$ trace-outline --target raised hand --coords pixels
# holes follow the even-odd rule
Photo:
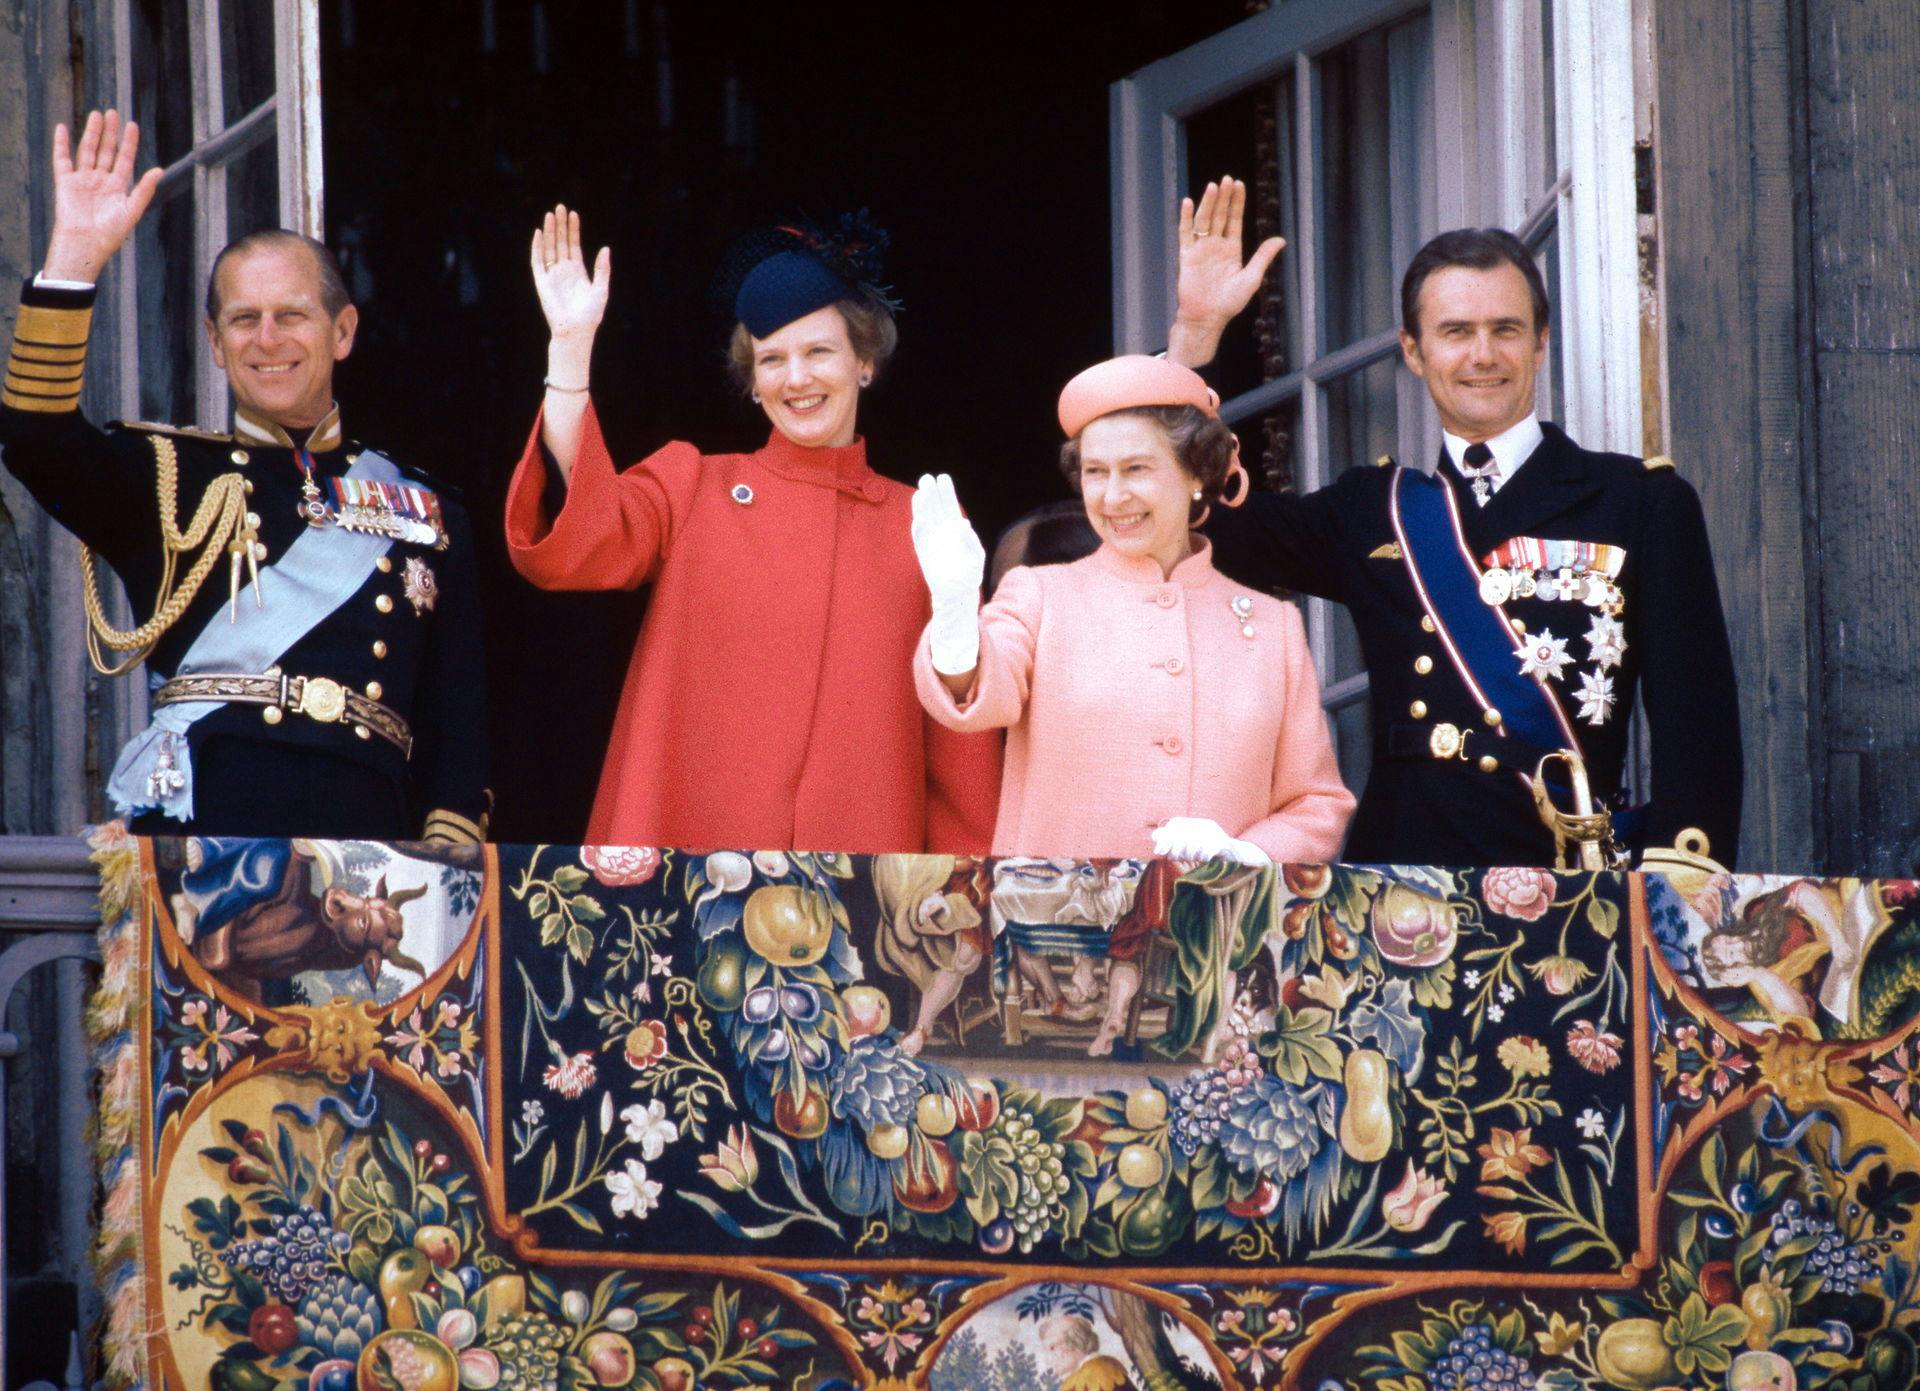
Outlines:
[[[958,596],[975,602],[984,576],[985,550],[960,508],[951,476],[943,474],[937,477],[922,475],[912,501],[912,539],[928,588],[937,599]]]
[[[160,168],[151,169],[135,183],[132,178],[139,144],[138,123],[122,124],[118,111],[90,112],[82,132],[77,153],[72,151],[67,125],[57,124],[53,139],[54,224],[43,272],[48,278],[96,282],[108,261],[126,240],[152,200],[162,176]]]
[[[534,282],[542,309],[554,340],[580,339],[591,340],[605,314],[610,280],[610,248],[601,247],[590,275],[586,267],[578,213],[558,204],[533,234],[531,260]]]
[[[1207,185],[1197,207],[1191,198],[1182,199],[1178,236],[1177,318],[1170,338],[1169,356],[1184,365],[1198,367],[1211,360],[1225,326],[1248,305],[1285,243],[1280,237],[1268,238],[1243,262],[1242,255],[1246,184],[1229,176]]]
[[[937,477],[922,475],[912,501],[911,539],[931,596],[932,620],[930,627],[931,655],[936,671],[947,677],[963,677],[974,671],[978,661],[978,601],[985,568],[985,550],[960,508],[951,477],[944,474]]]

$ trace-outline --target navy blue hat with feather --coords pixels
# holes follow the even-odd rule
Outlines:
[[[761,229],[737,241],[725,258],[715,284],[715,299],[756,338],[765,338],[786,325],[843,299],[863,300],[895,311],[900,307],[880,281],[883,255],[891,241],[887,233],[873,224],[866,209],[843,215],[832,229],[801,219]]]

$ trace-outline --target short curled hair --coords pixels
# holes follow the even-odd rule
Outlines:
[[[876,379],[897,348],[898,332],[892,311],[883,304],[863,296],[843,299],[833,303],[847,326],[850,343],[856,356],[868,362]],[[752,336],[744,323],[735,323],[728,347],[728,375],[743,397],[753,390],[754,356]]]
[[[1139,416],[1157,422],[1166,433],[1175,460],[1195,481],[1206,504],[1218,499],[1224,490],[1234,457],[1235,437],[1229,424],[1191,404],[1131,407],[1097,418],[1102,419],[1125,415]],[[1059,466],[1070,487],[1079,487],[1081,434],[1062,445]]]
[[[1492,270],[1506,263],[1520,271],[1527,284],[1532,305],[1535,335],[1545,332],[1549,324],[1550,306],[1541,271],[1525,244],[1508,231],[1496,228],[1462,228],[1444,232],[1431,239],[1415,254],[1402,279],[1401,300],[1403,327],[1410,338],[1419,339],[1418,301],[1426,280],[1436,271],[1457,266],[1477,270]]]
[[[296,248],[306,251],[313,264],[318,296],[326,314],[335,319],[353,302],[335,257],[323,243],[299,233],[282,228],[265,228],[246,234],[231,242],[218,253],[210,270],[205,299],[206,318],[217,323],[220,315],[220,278],[223,267],[230,258],[242,257],[264,249]]]

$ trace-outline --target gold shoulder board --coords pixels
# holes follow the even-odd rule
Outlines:
[[[1394,462],[1392,454],[1381,454],[1374,462],[1377,467],[1388,467],[1393,465]]]
[[[174,425],[166,423],[142,421],[114,421],[111,427],[193,439],[223,444],[230,442],[232,438],[230,434]]]
[[[1665,454],[1646,458],[1643,462],[1644,469],[1648,471],[1669,470],[1677,470],[1674,460]]]

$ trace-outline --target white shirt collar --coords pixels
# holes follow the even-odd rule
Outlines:
[[[1495,469],[1491,477],[1491,489],[1496,492],[1511,479],[1542,442],[1544,435],[1536,414],[1530,413],[1521,420],[1485,442],[1492,452]],[[1470,443],[1465,438],[1443,431],[1444,446],[1455,468],[1464,471],[1463,456]]]

